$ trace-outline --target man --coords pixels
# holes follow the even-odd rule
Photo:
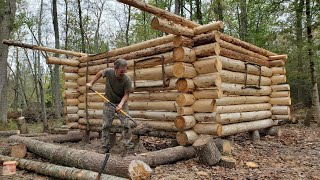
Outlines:
[[[107,152],[110,150],[110,129],[112,126],[112,122],[115,117],[115,112],[117,112],[119,118],[124,128],[123,133],[122,131],[124,141],[123,141],[126,148],[130,148],[134,145],[131,141],[131,135],[130,125],[127,117],[119,112],[122,110],[128,113],[128,106],[127,102],[131,88],[132,84],[129,76],[125,74],[127,70],[127,61],[123,59],[117,59],[114,63],[114,69],[110,68],[103,70],[99,71],[95,76],[93,80],[86,84],[87,87],[91,87],[96,81],[102,77],[106,78],[105,91],[105,96],[113,103],[117,105],[116,109],[111,105],[109,103],[105,103],[103,111],[103,122],[102,126],[103,146]]]

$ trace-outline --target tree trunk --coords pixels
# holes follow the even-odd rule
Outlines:
[[[7,122],[7,65],[8,51],[8,47],[1,43],[0,42],[0,117],[0,121],[6,124]],[[0,21],[0,41],[1,42],[5,39],[8,39],[13,28],[13,24],[16,10],[16,1],[14,0],[7,0],[1,3],[5,6],[1,8]]]
[[[245,0],[240,0],[239,3],[240,9],[240,13],[238,21],[239,21],[239,31],[240,39],[242,39],[244,41],[248,41],[248,26],[247,9],[247,1]]]
[[[60,163],[67,166],[90,170],[98,172],[105,157],[103,154],[96,153],[91,151],[71,149],[72,148],[47,143],[35,140],[28,138],[16,136],[12,136],[8,139],[11,141],[25,143],[30,151],[42,157],[49,159],[50,161]],[[186,159],[193,158],[195,155],[194,149],[190,147],[177,146],[177,147],[141,154],[143,155],[131,156],[123,157],[115,156],[111,154],[108,161],[107,166],[104,170],[104,173],[117,176],[124,177],[128,177],[128,167],[131,161],[135,159],[140,160],[152,167],[154,167],[165,164],[173,163],[182,159]]]

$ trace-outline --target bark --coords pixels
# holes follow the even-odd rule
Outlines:
[[[76,168],[57,165],[52,164],[48,163],[44,163],[31,160],[17,158],[0,155],[0,161],[1,163],[7,161],[16,161],[19,168],[22,169],[36,172],[36,173],[61,179],[75,180],[90,180],[95,179],[98,174],[97,172],[90,171]],[[124,178],[117,177],[109,175],[103,174],[102,174],[100,178],[102,180],[123,180]]]
[[[231,50],[225,48],[221,48],[220,55],[229,58],[239,60],[245,62],[257,64],[261,66],[265,66],[269,67],[270,66],[270,62],[266,60],[264,60],[254,57],[244,54]]]
[[[0,121],[6,124],[7,122],[7,65],[8,51],[8,47],[1,43],[0,44]],[[1,8],[0,17],[0,42],[1,42],[5,39],[9,38],[10,34],[13,29],[13,25],[16,9],[16,1],[14,0],[6,0],[1,4],[5,6]]]
[[[9,136],[13,135],[20,134],[20,130],[11,130],[9,131],[0,131],[0,136]]]
[[[226,168],[236,168],[236,164],[237,164],[236,160],[232,157],[228,156],[222,156],[218,165],[223,167]]]
[[[67,147],[51,144],[28,138],[16,136],[12,136],[8,139],[11,141],[25,143],[30,151],[42,157],[49,159],[50,161],[60,163],[67,166],[90,170],[98,172],[103,161],[105,157],[104,154],[101,154],[90,151],[82,150],[78,150]],[[117,176],[124,177],[128,177],[128,167],[131,161],[135,159],[143,161],[151,167],[155,167],[161,165],[175,162],[184,159],[194,158],[195,154],[193,147],[187,147],[177,146],[177,147],[146,153],[140,155],[123,157],[115,156],[111,154],[108,161],[107,166],[104,170],[104,173]]]
[[[219,151],[214,142],[214,140],[212,136],[206,135],[204,136],[200,136],[192,145],[195,149],[197,157],[199,157],[199,162],[202,164],[209,166],[211,166],[219,162],[221,158],[221,155]]]

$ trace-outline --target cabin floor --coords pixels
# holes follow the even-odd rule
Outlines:
[[[283,132],[282,136],[278,138],[270,136],[266,136],[261,138],[260,142],[252,142],[247,133],[239,134],[228,138],[233,144],[233,150],[232,155],[237,161],[236,169],[228,169],[218,166],[207,167],[198,163],[196,158],[178,162],[174,164],[162,165],[155,168],[151,179],[164,179],[162,180],[175,179],[311,179],[320,180],[320,128],[314,123],[308,128],[304,127],[300,121],[298,124],[287,124],[282,126]],[[150,151],[175,146],[177,145],[174,140],[161,138],[147,137],[142,137],[142,142],[146,149]],[[23,179],[44,180],[53,180],[54,178],[39,175],[35,173],[22,170],[17,170],[17,174],[10,176],[0,176],[0,179],[25,180]],[[99,140],[94,139],[90,144],[76,143],[65,143],[61,144],[73,148],[91,150],[98,152],[101,150]],[[255,162],[259,167],[253,168],[247,166],[245,162]],[[34,155],[28,158],[31,159],[45,161]],[[6,139],[2,137],[0,143],[3,145]]]

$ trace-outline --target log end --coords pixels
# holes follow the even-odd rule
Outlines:
[[[174,61],[180,61],[180,62],[184,61],[185,51],[184,53],[184,48],[182,47],[176,47],[178,48],[174,48],[173,53],[173,57]]]
[[[210,135],[201,135],[193,144],[192,146],[195,147],[200,147],[205,145],[211,140],[212,136]]]
[[[194,90],[194,85],[192,80],[190,79],[183,78],[179,78],[176,83],[176,89],[180,92],[189,92]]]
[[[157,17],[153,17],[151,21],[151,26],[153,29],[157,29],[159,26],[159,18]]]

